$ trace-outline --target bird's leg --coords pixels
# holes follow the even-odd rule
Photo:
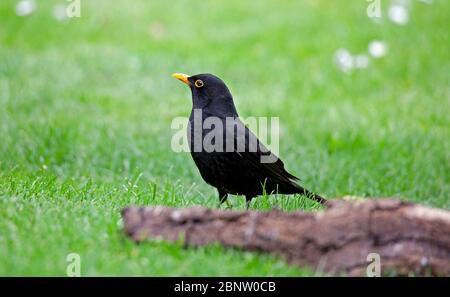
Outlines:
[[[230,205],[227,199],[228,194],[224,191],[219,189],[218,188],[219,200],[218,208],[220,208],[220,207],[224,201],[225,202],[226,202],[228,207],[230,207]]]
[[[252,199],[254,198],[250,196],[245,196],[246,200],[246,210],[248,210]]]

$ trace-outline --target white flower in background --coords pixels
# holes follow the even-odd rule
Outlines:
[[[409,13],[408,9],[405,4],[403,4],[399,2],[400,3],[397,3],[391,4],[388,10],[388,15],[390,20],[395,23],[401,25],[406,25],[409,21]]]
[[[376,40],[369,42],[368,50],[370,55],[375,58],[379,58],[384,57],[387,53],[387,46],[385,42],[377,40]]]
[[[56,20],[60,21],[64,21],[68,19],[67,13],[66,10],[66,6],[61,4],[57,4],[53,9],[53,16]]]
[[[340,70],[344,72],[348,72],[352,70],[354,67],[354,59],[352,55],[351,55],[349,51],[343,48],[340,48],[335,52],[334,59],[337,66]]]
[[[16,6],[16,14],[19,16],[26,16],[30,15],[34,12],[36,8],[36,4],[35,0],[22,0],[18,2]]]
[[[368,67],[369,63],[369,58],[367,55],[363,54],[362,54],[354,57],[354,67],[360,69],[364,69]]]

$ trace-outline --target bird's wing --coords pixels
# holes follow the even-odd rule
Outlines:
[[[226,137],[234,137],[235,140],[234,145],[235,152],[241,157],[246,160],[257,170],[266,176],[272,179],[279,184],[289,183],[290,185],[297,186],[296,181],[300,180],[299,178],[286,171],[284,167],[284,163],[261,142],[237,117],[235,127],[233,132],[232,127],[226,127]],[[262,162],[262,158],[266,158],[266,160],[270,158],[274,162]],[[246,149],[243,149],[244,145]]]

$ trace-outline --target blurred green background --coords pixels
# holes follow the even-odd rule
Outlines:
[[[0,275],[66,275],[66,255],[74,251],[81,256],[81,275],[313,275],[315,267],[291,268],[278,258],[213,246],[197,249],[184,249],[180,244],[148,243],[137,246],[128,240],[121,232],[120,210],[127,205],[167,205],[181,207],[198,204],[214,208],[217,203],[216,191],[203,182],[188,153],[174,153],[170,146],[173,132],[169,127],[173,118],[190,114],[191,104],[189,89],[169,76],[173,72],[198,73],[209,72],[221,77],[231,89],[241,117],[260,116],[281,118],[280,154],[290,171],[302,178],[304,185],[330,198],[351,195],[369,197],[395,197],[436,207],[450,208],[450,162],[449,1],[402,1],[408,13],[407,23],[401,25],[390,20],[388,11],[392,1],[381,1],[383,16],[377,22],[366,16],[368,1],[229,1],[133,1],[81,0],[81,18],[66,18],[66,1],[36,1],[26,4],[10,0],[1,0],[0,8]],[[271,196],[257,200],[253,209],[268,209],[276,206],[288,210],[317,208],[300,197]],[[341,48],[368,58],[368,65],[344,73],[336,63],[336,51]],[[378,59],[368,56],[368,44],[375,40],[383,41],[387,48],[386,56]],[[231,198],[234,209],[243,209],[244,198]]]

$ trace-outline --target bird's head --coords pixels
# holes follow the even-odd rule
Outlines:
[[[219,117],[230,116],[237,116],[236,108],[235,108],[232,96],[228,88],[221,79],[211,74],[199,74],[190,76],[182,73],[174,73],[172,76],[186,84],[190,87],[192,93],[193,109],[201,109],[206,112]]]

